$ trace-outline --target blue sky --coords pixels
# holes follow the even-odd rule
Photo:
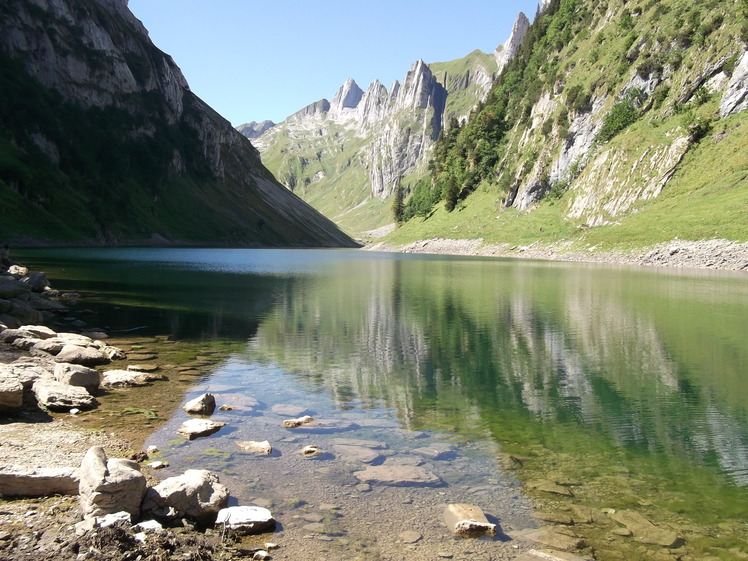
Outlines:
[[[156,46],[171,55],[184,74],[194,92],[235,125],[268,119],[278,122],[308,104],[323,98],[330,99],[349,76],[364,90],[377,77],[388,89],[395,79],[402,81],[412,62],[422,58],[428,63],[452,60],[464,56],[476,48],[489,53],[507,39],[517,15],[522,10],[532,21],[538,0],[468,0],[464,2],[441,0],[381,0],[376,2],[327,0],[129,0],[130,10],[143,22]]]

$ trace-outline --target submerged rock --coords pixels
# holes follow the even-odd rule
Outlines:
[[[361,482],[366,483],[394,486],[437,486],[442,484],[442,480],[434,474],[419,466],[399,465],[382,465],[378,466],[369,466],[361,471],[354,472],[354,474]]]
[[[611,518],[623,525],[633,533],[634,540],[642,543],[658,545],[665,547],[675,547],[680,540],[676,533],[671,530],[658,527],[643,516],[633,511],[619,511],[610,515]]]

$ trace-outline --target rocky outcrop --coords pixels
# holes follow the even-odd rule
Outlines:
[[[145,239],[149,244],[206,241],[241,244],[313,246],[353,246],[352,241],[325,218],[276,182],[261,162],[253,145],[224,119],[191,92],[185,78],[170,56],[155,48],[141,22],[131,14],[125,0],[95,0],[83,3],[65,0],[11,0],[3,6],[0,28],[0,58],[15,78],[1,87],[12,102],[6,107],[24,106],[30,98],[36,99],[35,107],[23,110],[25,120],[2,116],[8,127],[3,137],[27,157],[41,157],[44,183],[23,174],[0,169],[10,203],[29,213],[28,220],[0,225],[0,237],[11,241],[33,222],[39,229],[80,242],[116,243]],[[64,221],[56,212],[64,200],[66,211]],[[267,129],[268,123],[251,130]]]
[[[748,51],[743,51],[742,55],[733,71],[732,76],[720,102],[720,117],[724,118],[743,110],[748,109]]]
[[[513,26],[510,36],[507,41],[498,47],[494,54],[497,64],[497,74],[500,74],[514,57],[524,41],[527,32],[530,26],[530,22],[524,13],[520,12]]]

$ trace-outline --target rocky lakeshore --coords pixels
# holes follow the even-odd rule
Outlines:
[[[748,271],[748,243],[738,243],[720,239],[696,241],[674,240],[639,250],[628,252],[619,251],[613,252],[598,251],[594,246],[585,251],[571,250],[566,242],[561,241],[549,245],[533,244],[526,246],[515,246],[508,244],[495,245],[485,244],[483,239],[456,239],[434,238],[415,242],[402,246],[397,246],[383,242],[375,242],[365,247],[365,250],[413,253],[499,257],[613,264],[643,266]]]
[[[7,559],[198,559],[312,559],[327,558],[424,560],[438,558],[534,561],[538,559],[570,561],[617,559],[614,541],[605,555],[598,555],[586,537],[600,532],[610,539],[636,541],[645,552],[656,551],[661,559],[691,559],[682,535],[635,512],[572,507],[564,503],[583,485],[554,476],[535,481],[529,491],[540,495],[539,524],[513,527],[494,511],[485,515],[479,506],[489,493],[502,494],[504,487],[470,489],[477,505],[464,503],[436,473],[455,452],[451,447],[419,444],[407,458],[387,449],[382,443],[350,438],[322,439],[313,435],[339,433],[342,419],[317,418],[298,405],[275,406],[260,414],[265,422],[287,432],[273,442],[241,440],[234,443],[244,452],[258,457],[283,458],[279,474],[303,486],[313,502],[273,504],[269,499],[252,501],[253,515],[277,516],[280,530],[272,537],[263,525],[258,536],[233,539],[233,514],[219,514],[231,495],[215,473],[204,471],[198,461],[188,472],[159,481],[164,462],[158,451],[145,448],[145,438],[178,410],[186,393],[221,356],[156,337],[109,338],[104,331],[77,322],[79,334],[48,328],[62,315],[71,326],[80,299],[53,291],[44,277],[33,290],[18,269],[16,274],[3,276],[1,285],[19,292],[4,291],[0,301],[6,313],[0,320],[0,378],[16,387],[3,398],[6,407],[0,418],[0,490],[0,557]],[[257,403],[222,403],[218,387],[215,395],[205,392],[182,406],[191,419],[175,430],[189,447],[191,441],[230,427],[232,410]],[[342,469],[330,459],[357,466],[346,489],[321,488],[310,476],[310,472]],[[380,537],[380,550],[354,540],[339,528],[355,522]],[[200,511],[169,496],[165,488],[198,490]],[[136,505],[114,501],[120,480],[134,485],[124,496],[142,496]],[[518,471],[541,459],[502,457],[507,471]],[[472,460],[459,457],[451,477],[467,470]],[[48,487],[36,497],[28,497],[31,484]],[[411,512],[405,524],[391,513],[397,509]],[[416,488],[428,490],[429,499],[421,504]],[[507,509],[514,499],[509,493],[498,504]],[[74,469],[53,474],[45,470],[53,467]],[[153,519],[161,525],[133,526]],[[277,551],[269,539],[279,537]],[[189,354],[187,363],[177,358]]]

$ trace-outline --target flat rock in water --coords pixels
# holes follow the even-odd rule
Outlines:
[[[143,363],[135,365],[128,365],[127,368],[128,371],[140,372],[151,373],[156,372],[160,368],[158,364],[152,363]]]
[[[309,413],[308,409],[304,407],[292,405],[284,404],[277,404],[271,407],[271,411],[276,414],[284,416],[295,417],[300,417]]]
[[[240,441],[236,442],[238,447],[245,451],[262,455],[270,455],[272,452],[272,447],[267,439],[266,441]]]
[[[642,543],[658,545],[665,547],[675,547],[680,540],[677,535],[673,531],[661,528],[657,526],[638,513],[633,511],[620,511],[609,515],[614,520],[622,524],[633,533],[634,540]]]
[[[369,448],[360,446],[338,444],[333,446],[333,449],[344,461],[351,462],[371,464],[381,458],[381,454]]]
[[[560,485],[552,481],[546,480],[530,483],[528,487],[545,492],[562,496],[573,497],[573,492],[568,487]]]
[[[134,361],[148,361],[156,359],[157,357],[156,353],[142,352],[132,352],[127,354],[127,359]]]
[[[514,537],[520,537],[524,539],[530,540],[554,549],[564,551],[573,551],[581,548],[584,544],[583,540],[577,536],[557,531],[550,527],[520,532],[511,536]]]
[[[227,527],[241,534],[254,534],[263,532],[267,530],[272,530],[275,526],[276,522],[271,513],[268,509],[258,506],[234,506],[219,510],[215,525],[217,528]]]
[[[579,556],[573,553],[547,549],[536,550],[538,549],[532,549],[515,558],[514,561],[594,561],[592,558]]]
[[[205,419],[191,419],[184,422],[176,432],[189,440],[197,438],[211,435],[219,431],[226,424],[222,422],[216,422]]]
[[[445,460],[454,457],[456,453],[454,448],[445,444],[434,444],[434,445],[412,449],[411,452],[428,458],[432,460]]]
[[[441,478],[419,466],[395,465],[381,465],[379,466],[369,466],[361,471],[354,472],[354,474],[361,482],[391,486],[437,486],[442,484]]]
[[[342,445],[363,447],[375,450],[383,450],[388,448],[388,444],[386,442],[371,440],[348,438],[335,438],[330,440],[330,443],[334,445]]]

